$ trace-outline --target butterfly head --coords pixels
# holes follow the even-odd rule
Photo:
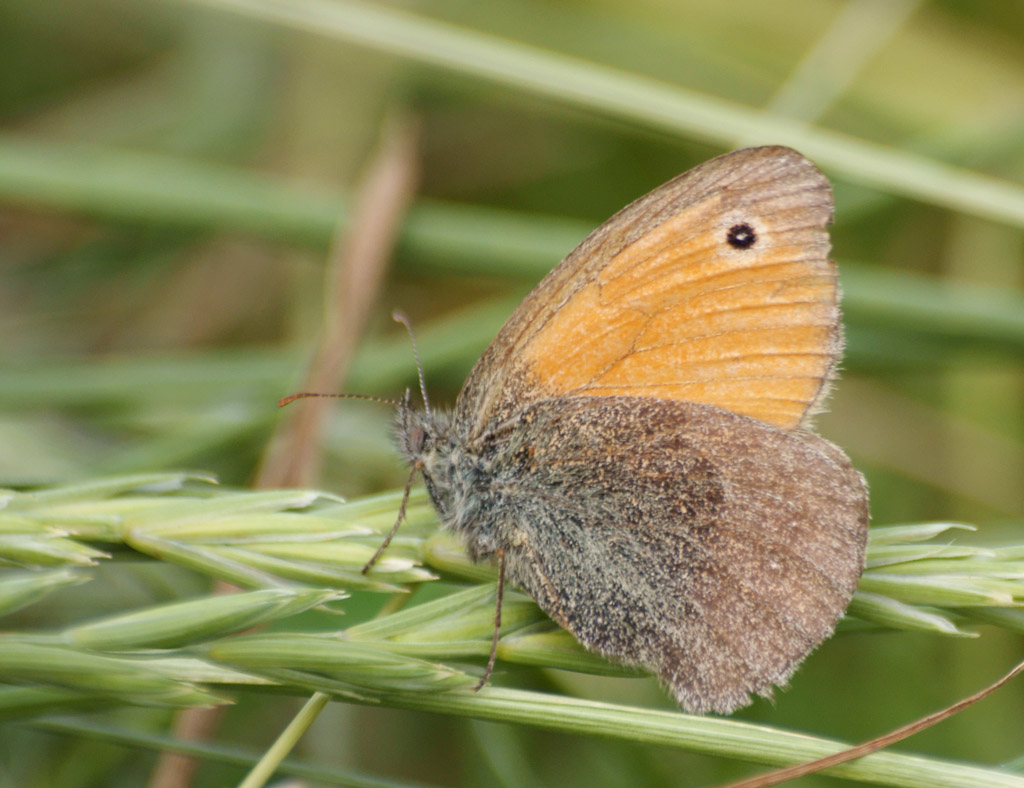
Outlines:
[[[447,487],[444,481],[448,475],[448,469],[454,446],[451,415],[447,412],[412,406],[410,391],[407,390],[398,407],[395,424],[396,440],[400,452],[410,466],[422,475],[432,499],[440,507],[445,496],[441,488]]]

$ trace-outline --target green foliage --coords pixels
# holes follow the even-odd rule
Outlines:
[[[359,571],[389,527],[399,500],[392,494],[342,502],[329,495],[283,491],[267,493],[221,490],[194,476],[152,474],[7,494],[0,530],[42,542],[60,533],[61,552],[0,545],[0,561],[24,570],[0,580],[0,598],[39,601],[72,583],[90,580],[88,566],[113,559],[93,546],[134,548],[139,555],[256,589],[151,605],[50,630],[14,629],[0,635],[0,712],[10,719],[32,719],[66,703],[67,707],[206,706],[230,701],[232,691],[276,687],[293,692],[313,692],[363,704],[385,704],[568,731],[585,731],[644,743],[666,743],[714,754],[780,764],[827,754],[831,743],[732,721],[690,718],[685,715],[491,687],[474,694],[475,676],[490,650],[496,577],[484,567],[474,567],[437,525],[422,493],[409,502],[407,527],[380,563],[365,578]],[[966,635],[975,613],[1019,613],[1024,591],[1019,580],[1024,544],[985,549],[936,540],[954,526],[927,524],[874,529],[862,586],[851,608],[850,628],[879,627],[928,630],[940,634]],[[503,665],[524,665],[626,677],[636,673],[604,663],[551,624],[527,596],[508,592],[498,655]],[[476,585],[354,624],[316,631],[297,631],[288,627],[304,611],[340,612],[349,593],[388,592],[406,595],[414,585],[476,579]],[[901,756],[884,753],[836,771],[851,777],[900,785],[1018,784],[1018,779],[937,761],[919,763],[908,776]],[[262,634],[237,634],[254,627],[270,628]],[[60,557],[68,568],[47,569]],[[999,623],[1020,629],[1020,618]]]

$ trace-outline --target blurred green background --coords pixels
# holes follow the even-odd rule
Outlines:
[[[139,471],[201,468],[238,487],[251,484],[279,413],[274,402],[301,381],[321,329],[327,249],[383,131],[395,117],[412,118],[418,127],[416,197],[345,390],[393,397],[416,380],[408,340],[389,315],[398,306],[414,321],[433,400],[452,402],[468,369],[522,294],[588,231],[628,202],[705,158],[744,144],[791,143],[816,160],[836,185],[834,252],[844,283],[849,344],[843,373],[818,429],[844,447],[869,479],[875,524],[951,520],[977,524],[976,543],[1021,542],[1024,483],[1024,5],[988,2],[577,0],[431,0],[388,5],[160,0],[6,0],[0,14],[0,486],[23,487]],[[707,785],[747,769],[682,752],[336,702],[304,741],[303,755],[415,785]],[[1024,654],[1021,636],[986,627],[972,640],[902,633],[843,633],[814,654],[773,704],[759,702],[739,716],[856,741],[877,734],[983,686]],[[0,786],[145,785],[153,754],[6,725],[0,729]],[[324,438],[328,458],[319,486],[348,495],[400,487],[406,476],[392,447],[389,408],[355,402],[334,410]],[[205,591],[205,580],[177,570],[127,563],[27,611],[47,625]],[[1024,753],[1024,686],[1019,681],[978,707],[902,746],[906,749],[989,763],[1007,762]],[[294,699],[243,695],[225,717],[217,741],[265,747],[294,711]],[[541,678],[584,695],[669,707],[653,682],[571,677]],[[205,764],[193,785],[230,785],[242,772]],[[131,724],[165,731],[170,714],[151,709]],[[263,9],[289,9],[295,20],[271,19]],[[328,8],[371,13],[334,17]],[[840,784],[814,776],[803,785]],[[414,16],[375,16],[383,8]]]

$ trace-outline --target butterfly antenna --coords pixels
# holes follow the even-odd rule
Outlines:
[[[278,407],[283,407],[298,399],[311,398],[328,398],[355,399],[376,402],[393,406],[398,407],[402,406],[402,401],[389,398],[385,398],[368,395],[341,393],[300,392],[289,395],[278,400],[277,403]]]
[[[432,416],[427,394],[422,366],[413,330],[410,322],[406,315],[397,310],[392,313],[392,318],[405,326],[412,346],[422,399],[424,404],[424,409],[428,417]]]

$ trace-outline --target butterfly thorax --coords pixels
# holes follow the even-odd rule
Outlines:
[[[442,411],[426,411],[405,407],[398,412],[397,426],[399,448],[409,464],[419,470],[444,527],[462,537],[473,560],[482,561],[494,555],[506,539],[495,532],[499,524],[494,522],[494,514],[502,510],[495,499],[501,486],[495,466],[495,451],[484,446],[471,447],[464,436],[458,434],[458,425],[450,413]]]

